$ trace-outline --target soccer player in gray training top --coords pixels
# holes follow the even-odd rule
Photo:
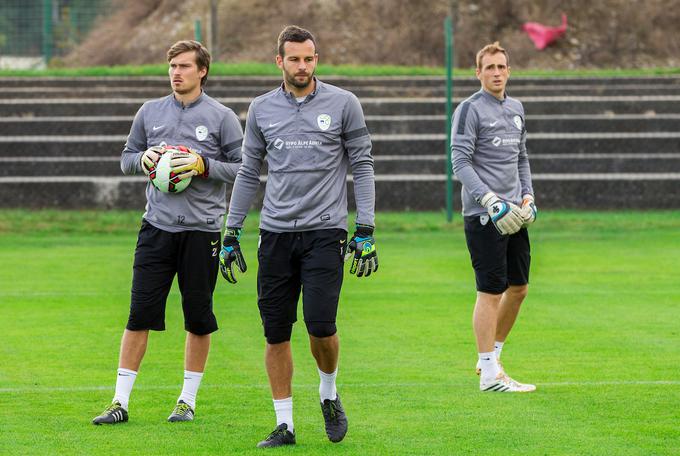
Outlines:
[[[268,168],[267,182],[260,222],[260,242],[258,252],[258,304],[267,342],[265,358],[278,426],[258,447],[271,447],[295,444],[291,382],[293,369],[290,340],[300,292],[303,296],[304,318],[320,379],[319,393],[327,436],[333,443],[342,440],[347,432],[347,419],[336,389],[339,343],[335,325],[339,295],[343,279],[343,256],[352,257],[350,272],[360,277],[369,275],[379,269],[373,236],[375,188],[371,142],[360,103],[352,93],[322,82],[313,76],[318,59],[315,38],[310,32],[295,26],[288,26],[279,35],[276,62],[283,75],[283,85],[259,97],[251,103],[247,117],[243,147],[243,163],[239,170],[232,194],[220,263],[221,272],[229,282],[236,282],[236,268],[245,271],[245,262],[239,246],[239,238],[244,219],[258,189],[260,169],[266,157]],[[347,245],[347,168],[352,170],[357,211],[355,232]]]
[[[225,183],[233,183],[240,164],[242,131],[238,117],[232,111],[204,93],[203,88],[209,73],[210,55],[206,48],[196,41],[179,41],[170,48],[167,55],[172,93],[166,97],[146,102],[136,114],[121,159],[121,167],[124,174],[153,174],[160,155],[171,154],[170,166],[180,179],[194,177],[182,193],[163,193],[148,182],[146,188],[147,202],[135,251],[129,319],[121,341],[119,365],[115,394],[111,405],[99,416],[93,419],[93,424],[111,424],[128,421],[128,401],[140,365],[146,349],[149,330],[163,331],[166,300],[176,273],[182,298],[186,334],[184,382],[183,389],[168,421],[188,421],[193,420],[197,391],[201,381],[209,350],[211,333],[217,330],[212,298],[218,270],[221,225],[227,208]],[[182,146],[182,152],[170,146]]]
[[[522,302],[527,295],[530,263],[530,247],[527,226],[534,222],[536,215],[526,141],[525,115],[521,102],[506,95],[505,87],[510,73],[508,52],[496,42],[481,49],[476,56],[476,74],[481,83],[481,90],[457,106],[453,117],[451,146],[453,170],[462,184],[462,199],[465,235],[476,278],[477,297],[473,320],[479,355],[477,367],[481,391],[516,392],[527,392],[535,390],[535,386],[516,382],[506,374],[500,362],[501,350],[518,314]]]

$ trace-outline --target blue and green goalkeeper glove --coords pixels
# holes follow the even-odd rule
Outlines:
[[[241,228],[226,227],[222,249],[219,256],[220,270],[223,277],[230,283],[237,283],[237,281],[234,269],[234,263],[241,273],[245,273],[247,269],[246,263],[240,248],[239,240],[241,233]]]
[[[358,275],[356,277],[369,276],[378,270],[378,260],[375,242],[373,235],[374,227],[367,225],[357,224],[355,232],[348,244],[345,259],[346,261],[352,258],[352,262],[349,273]]]

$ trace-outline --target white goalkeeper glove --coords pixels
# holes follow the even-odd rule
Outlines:
[[[160,158],[165,152],[166,150],[164,146],[152,146],[145,151],[141,157],[140,161],[143,172],[148,176],[152,172],[153,172]]]
[[[491,192],[483,196],[480,202],[482,206],[486,208],[492,222],[501,235],[510,235],[516,233],[522,228],[523,220],[520,208],[514,204],[506,201],[501,200],[498,196]]]
[[[525,227],[531,224],[535,221],[537,214],[537,208],[534,201],[534,197],[528,193],[523,196],[523,200],[521,208],[521,214],[523,221],[523,226]]]

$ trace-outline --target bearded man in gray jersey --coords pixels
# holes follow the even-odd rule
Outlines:
[[[249,108],[242,151],[243,161],[234,185],[220,260],[222,273],[229,282],[236,282],[235,270],[245,271],[246,265],[238,241],[245,217],[258,189],[261,166],[266,158],[268,166],[267,182],[260,222],[260,242],[258,252],[258,304],[267,342],[265,357],[278,426],[258,447],[273,447],[295,444],[291,382],[293,369],[290,341],[293,324],[296,320],[298,299],[302,291],[304,318],[320,379],[320,400],[327,436],[332,442],[341,442],[347,431],[347,418],[336,389],[339,343],[335,324],[345,256],[353,258],[350,272],[360,277],[368,276],[379,268],[373,236],[375,190],[371,143],[360,102],[352,93],[322,82],[313,76],[318,59],[315,39],[309,31],[290,25],[279,34],[276,62],[282,72],[284,81],[280,87],[255,99]],[[347,244],[347,170],[352,170],[357,211],[355,233]]]
[[[527,294],[530,262],[530,247],[527,226],[534,222],[537,212],[534,200],[526,142],[525,114],[522,104],[517,100],[507,96],[505,89],[510,72],[508,52],[496,42],[484,47],[478,52],[476,74],[482,85],[481,90],[457,106],[453,119],[451,146],[453,170],[462,184],[462,200],[466,239],[476,277],[477,297],[473,317],[473,323],[479,354],[477,372],[480,376],[480,390],[500,392],[531,392],[536,386],[517,382],[508,376],[500,363],[501,350]]]
[[[93,424],[114,424],[127,421],[129,397],[147,346],[149,330],[165,330],[165,305],[175,274],[181,291],[186,334],[184,382],[182,391],[168,421],[193,421],[197,393],[203,374],[210,346],[210,334],[218,329],[213,309],[213,293],[217,276],[221,229],[227,206],[225,183],[233,183],[240,164],[242,133],[240,122],[235,113],[207,95],[203,90],[209,72],[210,54],[198,41],[181,41],[174,44],[167,53],[170,80],[173,93],[166,97],[146,102],[136,114],[121,159],[121,167],[124,174],[152,174],[162,154],[171,154],[172,171],[181,179],[193,177],[188,187],[180,193],[162,193],[149,182],[146,187],[147,202],[134,257],[132,291],[129,318],[121,343],[118,374],[113,402],[102,414],[93,420]],[[169,146],[181,147],[182,152]]]

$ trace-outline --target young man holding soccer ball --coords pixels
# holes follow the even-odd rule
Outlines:
[[[453,170],[462,184],[462,200],[466,240],[476,277],[477,297],[473,317],[473,324],[479,355],[477,371],[480,375],[480,390],[491,392],[531,392],[536,386],[517,382],[508,376],[500,363],[501,350],[518,314],[521,305],[527,294],[530,262],[530,247],[527,226],[534,222],[536,214],[526,141],[525,115],[522,103],[508,96],[505,90],[510,71],[508,52],[496,42],[481,49],[476,58],[476,74],[481,83],[481,90],[458,105],[453,117],[451,145]]]
[[[162,192],[149,182],[146,188],[147,203],[135,251],[129,319],[121,341],[119,364],[115,393],[112,403],[102,414],[93,419],[93,424],[113,424],[127,421],[129,397],[147,346],[149,330],[165,330],[164,320],[166,300],[176,274],[182,298],[186,335],[183,389],[168,421],[193,421],[196,397],[207,359],[210,345],[210,334],[218,329],[214,314],[212,297],[217,277],[221,227],[227,207],[225,183],[233,183],[240,164],[242,135],[241,123],[235,113],[204,93],[211,58],[206,48],[196,41],[179,41],[170,48],[167,55],[172,93],[166,97],[146,102],[137,113],[121,157],[121,170],[127,175],[144,173],[153,177],[160,157],[164,154],[172,154],[170,165],[175,179],[192,178],[191,183],[180,192]]]

